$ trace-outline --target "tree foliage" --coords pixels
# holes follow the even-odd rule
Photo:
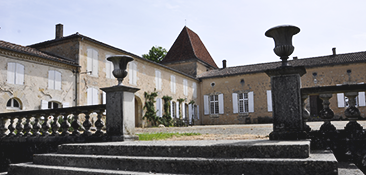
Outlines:
[[[160,123],[158,123],[159,118],[156,114],[155,107],[154,108],[155,98],[159,95],[155,91],[151,93],[145,92],[144,91],[145,102],[144,109],[146,109],[146,112],[144,116],[143,115],[143,119],[147,119],[150,123],[151,121],[152,126],[156,126]]]
[[[153,46],[149,51],[149,53],[147,54],[143,54],[142,56],[143,58],[151,60],[155,62],[159,63],[163,60],[167,53],[167,50],[164,48],[160,46]]]

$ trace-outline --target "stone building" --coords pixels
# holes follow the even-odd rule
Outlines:
[[[17,100],[21,107],[15,110],[27,110],[42,109],[55,106],[60,107],[89,105],[105,103],[105,95],[99,88],[114,86],[118,81],[112,76],[113,66],[106,58],[113,55],[127,55],[133,57],[134,61],[129,63],[128,68],[129,73],[122,83],[128,86],[136,87],[142,89],[135,94],[135,122],[136,126],[148,125],[142,119],[144,112],[143,108],[145,100],[144,92],[158,91],[156,106],[158,117],[163,115],[162,97],[166,95],[173,97],[170,107],[172,117],[183,115],[190,123],[199,124],[238,124],[270,122],[272,117],[272,108],[270,78],[264,73],[265,70],[275,68],[282,64],[277,62],[231,67],[226,67],[226,61],[223,61],[223,67],[219,69],[198,35],[187,27],[184,27],[161,64],[150,61],[139,56],[78,33],[63,37],[63,27],[60,23],[56,27],[56,35],[55,39],[35,44],[25,47],[1,41],[0,46],[0,53],[2,70],[0,93],[2,97],[0,112],[6,112],[13,111],[14,106],[12,101]],[[307,73],[301,78],[303,87],[326,86],[330,85],[362,83],[366,81],[366,52],[338,54],[333,49],[333,54],[325,56],[310,58],[296,58],[288,62],[294,66],[306,66]],[[347,101],[342,94],[334,94],[331,100],[331,106],[337,117],[343,116]],[[311,96],[308,101],[308,107],[312,115],[316,117],[321,107],[321,100],[316,96]],[[365,92],[359,92],[358,103],[363,117],[365,117]],[[23,69],[24,84],[16,84],[20,79],[10,77],[20,74],[12,67]],[[179,107],[178,99],[184,99],[183,105]],[[10,102],[10,108],[5,106]]]

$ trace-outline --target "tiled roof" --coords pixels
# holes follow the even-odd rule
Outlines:
[[[292,66],[318,67],[322,66],[337,65],[341,64],[360,63],[366,63],[366,52],[356,52],[354,53],[350,53],[324,56],[307,58],[293,60],[289,60],[288,63]],[[204,79],[204,78],[221,77],[235,75],[254,73],[263,72],[268,69],[273,69],[281,66],[281,61],[277,62],[273,62],[257,64],[240,66],[234,67],[229,67],[222,69],[211,70],[200,75],[197,77]]]
[[[165,57],[161,63],[163,64],[168,63],[183,61],[187,61],[193,59],[198,59],[209,65],[210,65],[215,68],[218,68],[208,51],[201,40],[198,35],[187,27],[185,26],[177,38]]]
[[[23,46],[15,44],[0,40],[0,49],[3,49],[16,52],[25,54],[39,57],[50,60],[63,63],[66,64],[75,66],[79,66],[78,65],[77,63],[73,61],[68,59],[55,56],[45,53],[34,48]]]

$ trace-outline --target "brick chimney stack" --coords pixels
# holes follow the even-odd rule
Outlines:
[[[55,39],[58,39],[63,37],[63,25],[61,24],[57,24],[56,27],[56,35]]]
[[[226,68],[226,62],[228,61],[224,60],[222,61],[223,65],[223,68]]]
[[[332,51],[333,55],[336,55],[336,48],[334,48],[336,47],[332,48]]]

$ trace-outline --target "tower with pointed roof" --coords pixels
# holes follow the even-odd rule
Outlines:
[[[218,68],[216,64],[212,58],[210,54],[197,34],[187,27],[185,26],[181,32],[168,52],[166,56],[161,63],[167,66],[181,71],[188,74],[196,77],[196,76],[209,70],[216,69]]]

